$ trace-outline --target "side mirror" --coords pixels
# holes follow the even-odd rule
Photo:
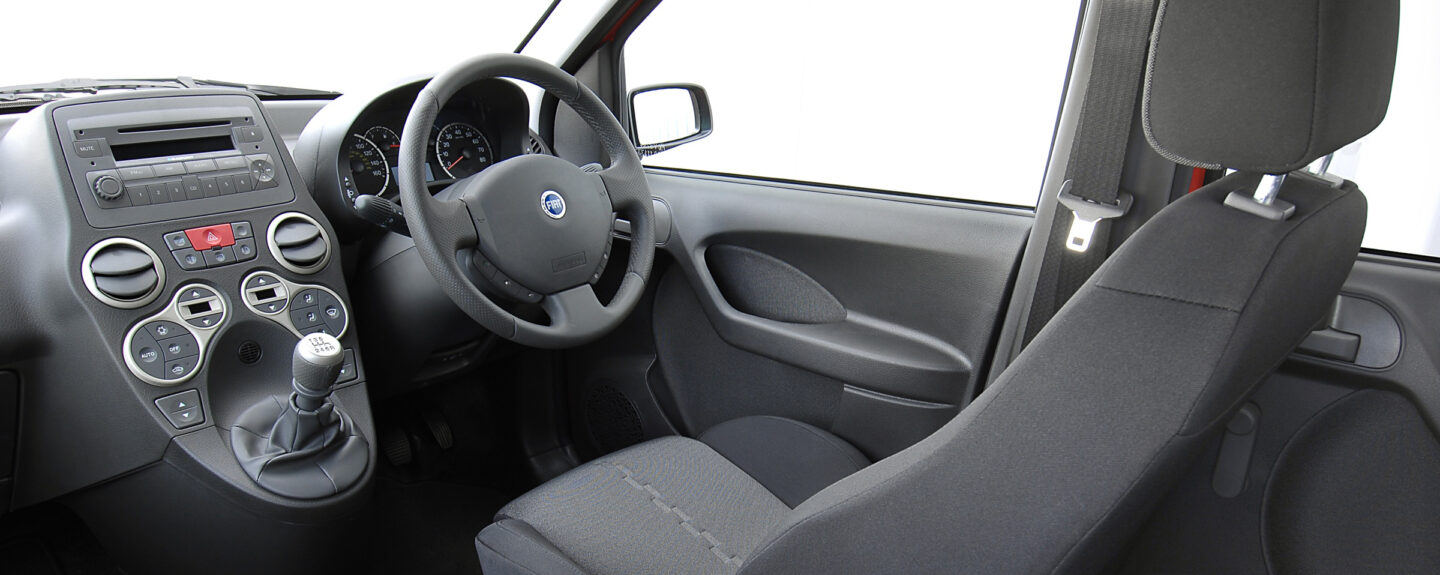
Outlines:
[[[649,156],[705,137],[711,134],[713,128],[710,106],[707,94],[701,86],[690,84],[668,84],[637,88],[630,93],[632,142],[641,157]]]

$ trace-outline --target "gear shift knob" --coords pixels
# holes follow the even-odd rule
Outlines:
[[[313,411],[319,408],[329,396],[332,386],[338,378],[344,358],[344,349],[335,337],[322,333],[314,333],[303,336],[295,347],[292,362],[292,387],[295,393],[296,406],[307,411]]]

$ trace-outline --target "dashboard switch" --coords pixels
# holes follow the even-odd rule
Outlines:
[[[163,413],[168,414],[201,407],[198,391],[193,389],[157,399],[155,403]]]
[[[230,246],[235,243],[232,227],[228,224],[217,225],[185,230],[185,234],[196,250],[206,250],[217,247]]]

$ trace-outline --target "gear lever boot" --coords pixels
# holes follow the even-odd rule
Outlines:
[[[237,459],[246,473],[266,490],[284,496],[301,499],[315,499],[339,493],[357,482],[368,465],[368,444],[355,427],[353,421],[330,401],[331,389],[339,374],[344,355],[342,346],[332,335],[317,333],[304,336],[297,345],[292,360],[292,393],[287,397],[273,396],[246,410],[232,427],[231,442]]]

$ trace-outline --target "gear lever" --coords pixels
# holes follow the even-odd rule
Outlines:
[[[332,336],[322,333],[315,333],[303,337],[294,350],[292,361],[292,388],[294,392],[294,402],[299,409],[313,412],[320,408],[329,397],[333,385],[337,379],[344,359],[343,349],[339,341]]]
[[[269,397],[242,413],[231,429],[231,444],[240,465],[261,487],[280,495],[303,499],[314,499],[339,493],[357,482],[367,467],[369,458],[368,444],[349,417],[331,401],[331,392],[344,360],[344,349],[337,339],[327,334],[316,333],[304,336],[297,344],[292,357],[291,395]]]

